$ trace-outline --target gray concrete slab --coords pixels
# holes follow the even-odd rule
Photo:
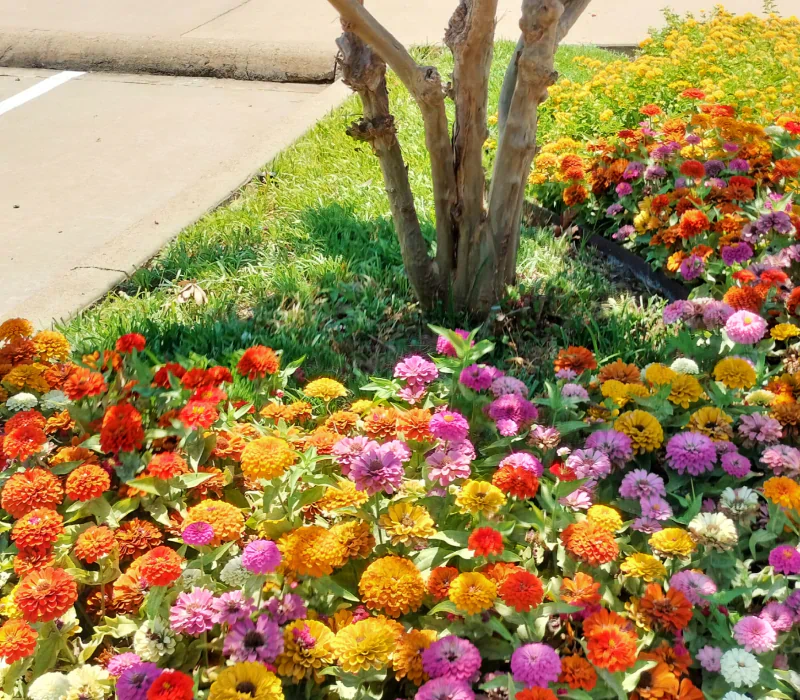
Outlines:
[[[343,86],[296,85],[132,75],[88,74],[73,79],[43,95],[0,116],[0,245],[4,252],[3,272],[0,276],[0,318],[24,315],[43,327],[55,319],[64,318],[93,301],[154,254],[177,233],[225,198],[348,94]],[[6,95],[12,82],[21,89],[42,74],[4,69],[0,78],[0,90]]]
[[[22,71],[15,69],[6,69],[0,68],[0,102],[18,93],[31,87],[42,80],[55,74],[58,71],[46,70],[30,70]]]

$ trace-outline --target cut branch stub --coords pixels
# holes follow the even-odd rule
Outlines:
[[[396,132],[394,121],[393,115],[380,115],[370,119],[362,118],[357,121],[352,123],[346,130],[347,135],[356,140],[368,142],[372,144],[377,139],[393,138]]]

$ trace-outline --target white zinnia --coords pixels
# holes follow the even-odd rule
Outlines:
[[[65,674],[58,672],[49,672],[40,676],[31,683],[28,688],[28,696],[30,700],[64,700],[71,684],[68,678]]]
[[[67,673],[67,679],[70,684],[65,700],[103,700],[110,692],[109,673],[104,669],[95,665],[82,665]]]
[[[738,542],[738,536],[735,523],[728,517],[721,513],[698,513],[689,524],[689,530],[696,540],[708,547],[723,551],[733,548]]]
[[[69,405],[70,401],[62,391],[58,390],[52,390],[41,396],[41,404],[43,409],[55,411],[64,409]]]
[[[723,654],[720,662],[720,671],[726,681],[736,688],[753,686],[758,682],[761,666],[755,656],[742,649],[736,648],[728,651]]]
[[[176,636],[164,622],[158,618],[152,621],[146,621],[137,631],[134,636],[133,645],[135,653],[144,661],[151,662],[156,662],[163,656],[169,656],[174,652],[176,645]]]
[[[670,367],[675,373],[690,375],[698,375],[700,372],[699,368],[696,362],[689,358],[682,357],[674,360]]]
[[[244,587],[247,582],[252,578],[252,574],[243,565],[241,555],[233,558],[225,565],[220,573],[220,578],[222,582],[233,588],[239,589]]]
[[[5,405],[11,411],[15,412],[33,409],[38,405],[38,400],[33,394],[22,392],[8,398]]]

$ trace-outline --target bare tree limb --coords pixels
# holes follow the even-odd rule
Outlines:
[[[498,129],[501,134],[505,126],[507,116],[517,79],[517,63],[523,47],[523,37],[521,36],[507,67],[499,99],[498,120]],[[559,21],[557,37],[557,44],[561,42],[592,0],[563,0],[564,10]]]
[[[346,131],[352,137],[369,143],[378,157],[407,276],[416,296],[424,305],[433,301],[438,294],[439,281],[433,260],[429,255],[427,243],[422,234],[406,169],[389,106],[388,92],[385,79],[386,65],[360,38],[351,32],[345,32],[337,41],[341,53],[340,64],[344,82],[360,95],[365,116]]]
[[[441,78],[435,67],[419,66],[404,47],[356,0],[329,0],[330,4],[338,11],[346,30],[355,34],[375,51],[395,72],[414,98],[421,111],[425,127],[426,146],[431,158],[431,169],[436,219],[438,273],[442,281],[448,280],[453,266],[453,209],[456,199],[456,187],[453,155],[451,146]]]
[[[453,85],[452,93],[455,104],[455,118],[452,143],[453,148],[457,198],[455,212],[458,234],[456,254],[456,274],[454,282],[454,296],[458,299],[466,298],[473,280],[469,258],[478,254],[482,229],[485,219],[485,174],[483,166],[483,148],[488,135],[487,120],[489,75],[492,61],[497,0],[461,0],[450,21],[444,40],[454,56]]]
[[[548,87],[554,83],[557,76],[553,65],[560,20],[564,7],[559,0],[523,0],[520,24],[524,46],[517,62],[517,84],[510,104],[506,126],[499,139],[489,199],[489,218],[496,254],[502,266],[497,277],[497,283],[502,286],[513,281],[519,242],[521,214],[526,183],[535,151],[538,110],[539,105],[546,97]]]

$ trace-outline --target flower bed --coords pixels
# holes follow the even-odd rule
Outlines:
[[[496,699],[613,698],[791,697],[800,691],[795,674],[800,607],[798,533],[800,459],[795,379],[770,380],[765,363],[749,363],[729,343],[713,342],[671,362],[640,368],[617,361],[601,366],[586,348],[565,348],[554,361],[558,380],[535,398],[523,382],[481,362],[492,343],[441,329],[435,358],[408,356],[396,365],[393,379],[375,378],[356,399],[330,377],[306,382],[269,347],[249,347],[233,369],[196,362],[163,362],[150,354],[143,336],[123,336],[113,351],[72,360],[64,337],[15,320],[0,324],[4,469],[0,498],[6,535],[0,652],[5,696],[35,700],[102,700],[115,692],[120,700],[272,700],[284,697],[397,698],[472,700],[478,693]]]

